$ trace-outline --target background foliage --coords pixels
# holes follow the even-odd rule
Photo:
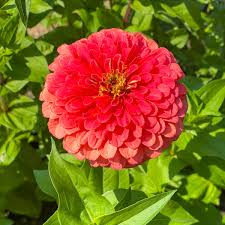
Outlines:
[[[42,224],[49,218],[45,225],[77,225],[81,224],[130,225],[134,224],[165,225],[225,225],[225,219],[225,107],[225,53],[224,49],[225,31],[225,1],[218,0],[105,0],[0,0],[0,225],[33,225]],[[79,162],[69,155],[64,153],[60,143],[56,143],[58,152],[53,141],[51,154],[51,143],[45,120],[41,115],[40,103],[38,97],[48,70],[47,65],[53,61],[58,46],[63,43],[71,43],[103,28],[119,27],[126,30],[142,32],[173,52],[186,74],[184,82],[188,89],[188,113],[185,119],[185,129],[180,138],[159,157],[133,169],[118,171],[107,169],[93,169],[85,162]]]

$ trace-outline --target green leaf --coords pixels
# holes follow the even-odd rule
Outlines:
[[[198,95],[193,91],[189,89],[188,90],[188,96],[187,94],[188,100],[188,114],[189,114],[188,116],[192,117],[197,114],[199,113],[203,103],[202,102],[202,101]]]
[[[195,136],[189,143],[186,148],[186,151],[191,152],[195,152],[201,156],[212,156],[220,158],[224,160],[225,160],[225,150],[224,152],[225,146],[224,140],[225,136],[225,132],[218,132],[218,133],[213,135],[205,132],[200,132],[202,133],[198,133],[198,136]]]
[[[25,27],[27,26],[28,19],[29,13],[30,4],[30,0],[15,0],[16,5],[18,9],[20,16],[21,19]]]
[[[147,6],[143,6],[140,2],[140,1],[135,0],[132,4],[131,6],[135,13],[132,19],[132,25],[134,25],[137,32],[138,31],[145,31],[150,29],[153,16],[154,12],[154,9],[152,5]]]
[[[55,199],[57,199],[57,194],[52,184],[49,174],[48,170],[34,170],[34,175],[37,183],[39,187],[43,192],[52,197]]]
[[[202,25],[202,21],[200,13],[200,4],[196,3],[198,2],[185,0],[183,1],[172,1],[176,4],[172,6],[172,8],[173,10],[179,18],[183,21],[186,26],[194,31],[195,31],[199,30],[201,25]]]
[[[78,225],[82,225],[83,224],[81,220],[80,215],[84,209],[83,203],[79,196],[78,192],[77,191],[74,187],[69,175],[68,174],[64,165],[64,162],[60,157],[56,151],[55,147],[53,144],[52,151],[52,152],[50,156],[49,169],[51,179],[55,189],[58,195],[58,218],[60,222],[60,224],[64,223],[65,224]]]
[[[225,189],[225,161],[221,159],[214,157],[203,157],[200,161],[200,162],[193,165],[194,169],[198,172],[199,175],[204,177],[209,180],[216,185],[221,188]]]
[[[152,194],[162,192],[164,189],[164,185],[170,182],[170,181],[173,177],[175,175],[185,166],[185,163],[177,159],[176,156],[169,155],[168,152],[164,152],[158,157],[154,159],[149,160],[147,168],[147,172],[138,170],[138,168],[134,168],[131,172],[134,178],[133,187],[136,190],[140,190],[140,189],[149,196]]]
[[[58,219],[58,212],[57,211],[42,225],[61,225]]]
[[[14,15],[8,18],[4,21],[4,24],[1,24],[0,29],[0,44],[6,47],[11,45],[12,43],[13,45],[15,35],[16,35],[17,30],[19,21],[18,20],[18,16],[16,15]]]
[[[41,40],[37,40],[39,41],[36,41],[36,46],[41,53],[45,56],[50,54],[52,53],[54,49],[54,45],[52,45],[49,43]]]
[[[154,186],[155,185],[154,193],[155,192],[161,192],[164,184],[166,184],[170,181],[172,177],[178,173],[185,165],[182,161],[180,161],[173,155],[168,155],[166,153],[161,155],[161,156],[149,161],[148,163],[147,172],[147,178],[146,183],[148,183],[148,187],[146,187],[146,189],[153,185]],[[157,171],[157,173],[154,172]]]
[[[82,21],[90,33],[91,32],[97,32],[100,26],[101,25],[96,12],[88,12],[87,10],[83,9],[78,9],[73,12],[74,13],[75,13],[79,15]]]
[[[194,224],[198,221],[191,215],[182,207],[176,202],[172,200],[170,200],[167,204],[160,212],[148,225],[189,225]]]
[[[22,131],[30,130],[33,129],[35,124],[36,124],[38,107],[37,106],[32,99],[29,98],[25,96],[20,96],[19,98],[14,100],[10,102],[8,106],[8,110],[5,112],[0,113],[0,124],[1,124],[6,127],[13,129],[18,129]]]
[[[197,174],[191,174],[191,175],[187,177],[187,183],[185,186],[186,194],[182,197],[187,200],[190,199],[201,199],[204,203],[208,204],[209,203],[213,203],[217,205],[219,204],[219,197],[221,193],[221,192],[218,188],[209,181],[202,177]]]
[[[4,3],[5,5],[7,1],[10,1],[8,0],[1,0],[0,3],[0,9],[3,5],[4,7]]]
[[[174,12],[173,8],[166,4],[162,2],[161,4],[160,2],[160,6],[166,11],[164,12],[168,12],[166,13],[172,17],[176,17],[177,16],[175,10]]]
[[[4,71],[5,66],[6,64],[10,59],[13,53],[13,51],[7,48],[5,48],[1,46],[0,49],[0,70],[3,71]]]
[[[18,154],[20,152],[21,148],[20,136],[16,135],[15,131],[14,133],[13,131],[12,133],[8,135],[7,139],[2,143],[1,142],[0,153],[0,166],[6,166],[12,163]]]
[[[42,53],[38,51],[37,47],[31,42],[28,43],[29,46],[23,49],[13,56],[10,62],[10,67],[7,72],[7,74],[16,80],[28,80],[34,82],[41,82],[45,79],[44,78],[48,73],[48,66],[46,58],[42,55]]]
[[[110,168],[104,168],[103,171],[103,185],[104,193],[108,191],[122,188],[127,189],[129,188],[129,174],[128,170],[125,170],[117,171]]]
[[[217,112],[220,108],[224,101],[225,97],[225,79],[219,79],[212,81],[205,85],[203,87],[196,91],[197,94],[202,100],[205,104],[205,109],[204,107],[201,113],[204,114],[209,114],[212,112]]]
[[[144,199],[128,207],[114,213],[98,218],[96,222],[99,225],[134,225],[138,224],[140,225],[144,225],[151,221],[160,211],[167,203],[176,191],[171,191],[169,192],[163,193],[150,198]]]
[[[185,130],[179,137],[175,143],[175,144],[179,149],[180,150],[184,150],[192,139],[193,138],[193,134],[189,132],[185,132]]]
[[[50,10],[53,8],[46,2],[48,1],[40,0],[31,0],[30,7],[30,12],[34,14],[39,14]]]
[[[15,93],[21,90],[29,81],[25,80],[12,80],[8,82],[7,82],[5,86],[6,88]]]
[[[189,36],[186,30],[184,29],[176,29],[173,31],[173,35],[172,35],[170,43],[173,45],[177,46],[177,48],[183,48],[187,43]]]
[[[187,211],[194,217],[199,221],[194,225],[222,225],[222,217],[220,212],[217,208],[212,205],[214,204],[205,204],[198,200],[186,201],[180,198],[177,199],[177,200],[182,207]]]
[[[50,175],[54,186],[57,192],[59,201],[58,215],[60,223],[65,224],[72,224],[76,225],[80,224],[84,224],[84,220],[85,221],[93,222],[96,217],[110,213],[114,211],[112,205],[103,197],[98,193],[94,191],[92,186],[89,182],[84,170],[82,170],[74,164],[72,164],[67,161],[63,160],[57,152],[54,142],[52,144],[52,151],[50,157],[50,161],[49,165]]]
[[[147,196],[142,192],[129,189],[115,189],[117,190],[112,190],[104,193],[103,196],[107,198],[107,199],[113,206],[116,210],[116,211],[122,209],[139,201],[146,198]]]

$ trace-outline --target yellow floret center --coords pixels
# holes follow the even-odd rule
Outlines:
[[[115,99],[115,97],[120,95],[126,91],[126,79],[124,74],[117,71],[114,72],[108,73],[107,73],[103,75],[103,79],[99,89],[99,95],[101,96],[105,94],[106,93],[110,93]]]

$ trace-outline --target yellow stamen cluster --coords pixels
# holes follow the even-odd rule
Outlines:
[[[104,74],[103,78],[102,83],[100,86],[99,91],[99,95],[101,96],[105,94],[103,93],[110,93],[113,97],[114,99],[117,95],[118,96],[126,90],[126,79],[123,73],[121,73],[117,71],[109,73],[105,74]]]

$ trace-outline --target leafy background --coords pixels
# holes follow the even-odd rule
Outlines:
[[[40,225],[77,225],[81,224],[134,225],[225,225],[225,219],[225,103],[225,53],[224,49],[225,31],[225,0],[218,0],[97,0],[0,0],[0,225]],[[186,74],[183,81],[188,89],[188,101],[189,107],[185,122],[185,128],[180,138],[169,147],[161,156],[133,169],[118,171],[90,168],[87,162],[79,162],[63,152],[60,142],[52,143],[46,125],[46,120],[42,118],[38,97],[48,70],[47,65],[53,61],[58,46],[63,43],[71,43],[103,28],[119,27],[126,30],[142,32],[173,52]]]

